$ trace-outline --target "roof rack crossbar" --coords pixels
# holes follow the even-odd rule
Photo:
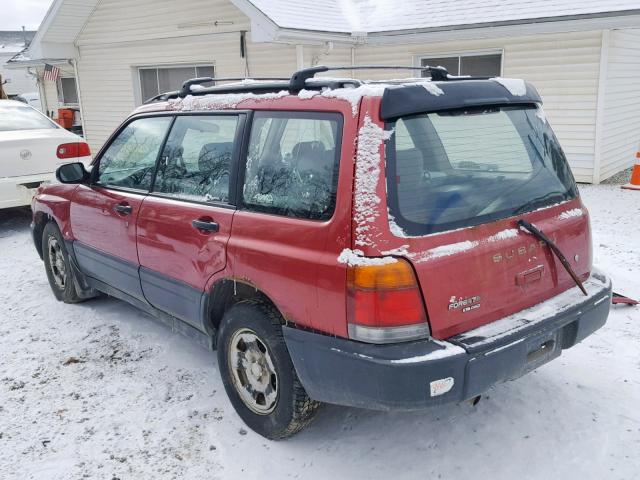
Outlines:
[[[296,72],[291,76],[290,81],[289,89],[292,93],[296,93],[305,88],[306,80],[313,78],[315,74],[330,71],[361,70],[410,70],[429,71],[432,80],[437,81],[447,81],[449,73],[444,67],[436,66],[409,66],[387,65],[355,65],[353,66],[316,66],[303,69]]]
[[[166,100],[173,98],[183,98],[189,95],[203,95],[211,93],[251,92],[260,93],[271,91],[289,90],[290,93],[295,94],[306,88],[321,89],[327,88],[332,89],[344,87],[348,85],[357,87],[366,82],[357,79],[329,78],[314,78],[315,74],[330,71],[369,70],[410,70],[423,72],[428,71],[432,80],[437,81],[458,80],[464,78],[451,76],[445,68],[440,66],[368,65],[327,66],[320,65],[298,70],[290,77],[201,77],[190,79],[184,82],[180,90],[162,93],[148,100],[144,103]],[[193,86],[217,82],[247,82],[241,85],[218,85],[192,90]],[[463,77],[467,79],[481,79],[481,77]],[[259,83],[258,82],[270,82],[274,83]],[[306,82],[313,79],[313,82]],[[253,85],[252,81],[257,81]]]
[[[285,81],[289,79],[285,77],[200,77],[196,78],[190,79],[183,83],[178,95],[183,98],[193,93],[191,87],[195,85],[200,85],[204,83],[231,81]]]

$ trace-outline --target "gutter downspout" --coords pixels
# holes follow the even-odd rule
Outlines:
[[[77,54],[75,59],[70,60],[74,68],[74,74],[76,82],[76,91],[78,98],[78,103],[80,111],[82,131],[83,131],[83,136],[87,141],[87,134],[85,126],[85,119],[83,105],[80,83],[79,75],[77,65],[77,59],[80,53],[78,48],[76,45],[76,50]]]
[[[41,77],[38,71],[38,67],[35,67],[36,72],[36,76],[38,87],[41,97],[41,106],[44,110],[44,114],[48,117],[51,118],[50,114],[49,105],[46,93],[46,88],[44,84],[44,77]]]
[[[602,141],[604,125],[604,117],[605,97],[607,88],[608,60],[609,52],[610,30],[602,30],[602,33],[599,72],[598,89],[596,109],[595,140],[594,145],[594,159],[592,184],[599,184],[601,180],[602,154]]]

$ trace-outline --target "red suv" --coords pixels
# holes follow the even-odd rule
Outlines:
[[[284,80],[250,81],[206,87],[207,78],[187,81],[181,91],[164,94],[136,110],[108,140],[87,172],[82,163],[64,165],[56,174],[61,184],[42,186],[33,201],[33,237],[56,298],[72,304],[102,293],[125,300],[218,352],[219,371],[232,404],[249,427],[269,438],[284,438],[304,428],[322,402],[375,409],[411,409],[475,398],[495,383],[518,377],[554,358],[601,327],[607,319],[611,296],[610,280],[593,269],[589,220],[561,148],[544,115],[539,94],[522,80],[451,77],[443,68],[424,68],[431,77],[382,82],[313,77],[328,67],[313,67]]]

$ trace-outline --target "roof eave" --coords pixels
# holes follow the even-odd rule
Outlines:
[[[430,28],[369,32],[367,38],[372,39],[411,35],[448,33],[455,38],[460,32],[502,29],[506,32],[510,30],[521,32],[557,32],[606,28],[640,27],[640,9],[616,12],[607,12],[592,14],[575,15],[556,17],[545,17],[517,20],[468,24],[439,26]]]
[[[640,9],[618,12],[606,12],[599,14],[590,14],[556,17],[549,17],[499,22],[492,22],[458,25],[450,25],[428,28],[370,32],[337,32],[299,29],[280,27],[271,22],[271,30],[253,41],[264,42],[297,43],[311,44],[329,41],[350,44],[387,44],[428,41],[441,41],[534,34],[539,33],[556,33],[616,28],[640,27]],[[245,12],[251,19],[253,24],[255,17]],[[263,20],[268,18],[258,11]],[[234,2],[247,0],[234,0]]]
[[[70,59],[52,58],[38,58],[40,59],[18,60],[10,60],[4,65],[8,69],[24,69],[24,68],[44,66],[45,64],[56,65],[65,65],[69,63]]]

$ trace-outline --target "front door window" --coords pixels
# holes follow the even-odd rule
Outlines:
[[[135,120],[127,125],[112,142],[102,156],[99,163],[97,183],[106,187],[121,187],[139,190],[150,190],[157,157],[172,120],[172,117],[152,117]]]

